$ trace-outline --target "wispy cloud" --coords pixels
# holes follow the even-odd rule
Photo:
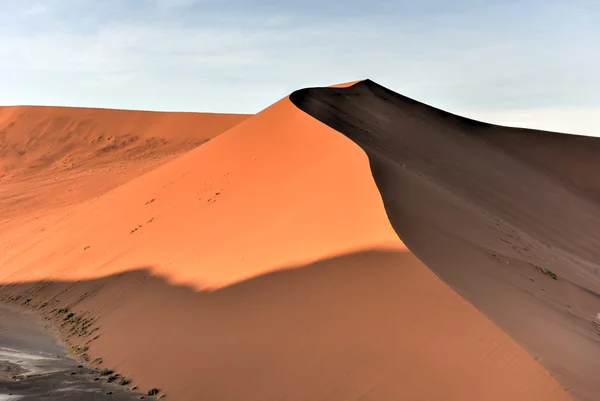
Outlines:
[[[598,116],[600,116],[600,106],[598,107],[553,107],[530,109],[484,110],[466,110],[461,113],[464,116],[486,122],[496,124],[515,127],[530,128],[566,133],[585,135],[600,136],[600,124]]]
[[[347,2],[308,0],[284,5],[276,1],[208,0],[151,0],[143,2],[128,0],[51,0],[41,3],[23,1],[22,6],[0,4],[0,34],[0,103],[40,103],[132,108],[233,111],[257,111],[295,89],[369,77],[408,96],[463,114],[475,109],[500,115],[517,110],[533,110],[530,115],[538,121],[545,120],[539,110],[593,109],[600,106],[600,51],[594,42],[600,33],[594,14],[600,16],[600,5],[582,0],[570,2],[526,0],[491,1],[459,0],[450,7],[442,0],[425,2],[372,0],[369,4],[352,0]],[[29,12],[42,3],[53,18]],[[600,134],[600,121],[597,128],[588,128]]]
[[[48,6],[41,3],[35,3],[23,9],[23,14],[27,16],[38,16],[44,14],[48,11]]]

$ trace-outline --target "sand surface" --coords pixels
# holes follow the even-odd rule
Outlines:
[[[301,111],[285,98],[199,147],[94,198],[30,219],[11,215],[11,228],[0,232],[0,298],[34,309],[61,323],[63,307],[75,315],[60,327],[70,347],[89,346],[81,357],[135,379],[143,391],[157,386],[169,399],[194,400],[201,398],[225,400],[389,400],[571,400],[534,358],[437,277],[409,251],[393,229],[364,151],[349,139]],[[82,329],[79,322],[94,322]]]
[[[369,80],[345,89],[311,89],[298,91],[291,96],[292,101],[302,109],[352,139],[366,151],[390,220],[396,231],[412,251],[448,284],[501,327],[530,352],[579,400],[596,400],[600,391],[600,330],[597,316],[600,306],[600,211],[598,201],[598,181],[592,172],[600,168],[600,139],[494,126],[454,116],[394,93]],[[544,268],[554,272],[559,280],[543,273]]]

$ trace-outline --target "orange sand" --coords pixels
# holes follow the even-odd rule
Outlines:
[[[274,267],[309,262],[325,257],[370,248],[404,249],[388,222],[382,202],[370,172],[366,155],[351,142],[295,108],[285,99],[206,144],[100,197],[69,211],[69,217],[56,224],[46,224],[42,219],[16,228],[9,240],[22,233],[25,238],[9,248],[0,238],[4,278],[13,280],[68,279],[97,278],[144,265],[159,266],[156,272],[178,282],[193,284],[196,288],[219,287],[261,274]],[[35,243],[35,252],[23,252]],[[40,265],[55,266],[48,269],[39,269]]]
[[[9,291],[28,291],[35,304],[69,305],[78,314],[89,312],[98,316],[101,336],[89,346],[92,357],[101,356],[105,365],[134,378],[142,388],[158,386],[176,400],[218,399],[347,400],[442,400],[446,401],[563,400],[570,399],[533,358],[435,276],[407,250],[390,225],[365,154],[356,144],[295,108],[286,98],[209,142],[97,198],[41,218],[23,222],[0,234],[0,283],[52,281],[81,281],[77,283],[16,287]],[[147,266],[151,275],[132,271]]]

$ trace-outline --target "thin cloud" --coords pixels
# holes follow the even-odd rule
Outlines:
[[[46,5],[40,3],[36,3],[32,5],[28,7],[27,7],[23,10],[23,14],[26,16],[37,16],[45,14],[49,11],[49,7]]]
[[[480,3],[472,0],[457,1],[456,8],[409,2],[386,2],[374,0],[371,7],[339,2],[327,3],[328,15],[315,8],[316,1],[284,6],[266,0],[255,2],[252,7],[240,0],[217,1],[155,0],[146,2],[118,1],[55,0],[49,3],[54,18],[31,16],[0,27],[0,88],[0,104],[37,103],[147,109],[255,112],[299,87],[325,85],[369,77],[403,94],[454,112],[473,110],[496,113],[494,118],[506,119],[509,110],[531,110],[531,123],[544,118],[541,109],[564,113],[569,125],[559,130],[576,131],[575,120],[567,115],[568,108],[593,109],[600,106],[600,53],[594,41],[600,29],[576,7],[586,2],[576,0],[567,7],[559,3],[528,0]],[[531,20],[520,16],[530,15],[534,6],[544,21]],[[27,7],[11,8],[12,15],[19,16]]]
[[[600,124],[597,117],[600,116],[600,107],[584,108],[555,108],[530,109],[522,110],[517,109],[509,110],[477,110],[465,111],[461,113],[464,116],[486,122],[491,123],[515,127],[530,128],[564,133],[596,136],[600,136]]]

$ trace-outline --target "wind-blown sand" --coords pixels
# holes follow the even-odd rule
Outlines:
[[[201,146],[101,196],[32,221],[23,222],[0,234],[1,298],[27,304],[61,321],[63,315],[53,310],[68,307],[75,319],[94,319],[93,325],[81,330],[80,324],[67,320],[62,329],[70,345],[89,345],[85,355],[92,363],[97,356],[103,358],[102,364],[135,379],[140,388],[158,387],[171,399],[268,400],[355,400],[567,400],[571,399],[529,354],[433,274],[407,250],[392,227],[370,169],[367,155],[353,142],[299,110],[286,98]]]
[[[598,183],[591,172],[600,168],[600,139],[495,126],[455,116],[396,94],[369,80],[345,89],[318,88],[298,91],[290,97],[297,106],[359,144],[369,156],[372,170],[394,228],[411,250],[446,282],[495,322],[534,355],[579,400],[596,400],[600,390],[600,327],[595,318],[600,308],[600,210],[598,206]],[[545,268],[557,273],[558,281],[541,272]]]

